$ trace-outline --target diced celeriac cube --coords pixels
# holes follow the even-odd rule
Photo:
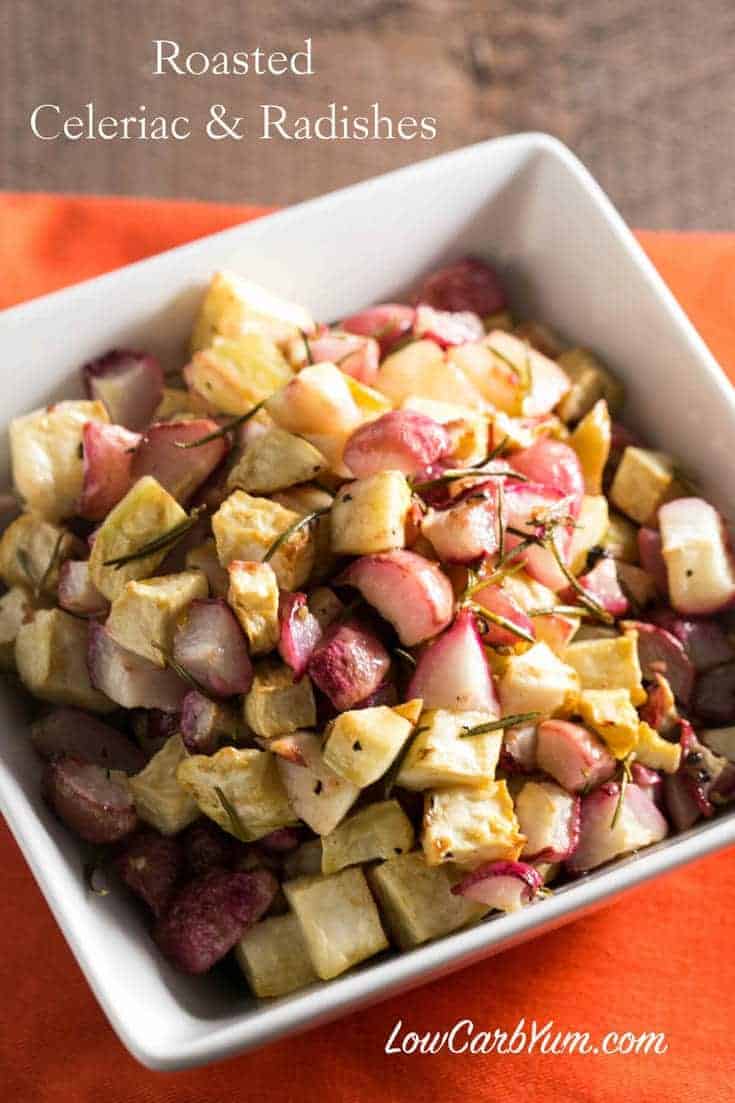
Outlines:
[[[659,523],[662,541],[661,549],[665,563],[671,604],[677,611],[697,615],[713,614],[730,605],[735,597],[735,564],[723,518],[712,505],[700,498],[687,497],[667,504],[660,510]]]
[[[373,420],[394,408],[392,402],[382,393],[344,372],[346,384],[355,404],[360,412],[363,421]]]
[[[453,712],[446,710],[428,710],[422,714],[418,733],[413,739],[402,763],[396,783],[404,788],[415,790],[461,785],[481,786],[494,778],[502,741],[502,730],[462,738],[463,729],[474,727],[493,719],[488,713],[475,711]]]
[[[498,689],[504,715],[532,712],[539,712],[548,716],[568,711],[573,705],[579,689],[579,679],[574,669],[556,656],[546,643],[536,643],[524,653],[510,656],[499,678]]]
[[[637,747],[640,723],[638,715],[632,703],[629,691],[622,688],[611,689],[584,689],[580,694],[576,709],[586,725],[600,736],[614,755],[618,758],[623,758]]]
[[[610,452],[612,435],[611,421],[607,404],[604,399],[600,399],[579,423],[569,439],[569,443],[578,456],[584,477],[586,494],[599,496],[602,492],[602,477]]]
[[[519,342],[509,334],[496,330],[483,342],[463,344],[450,349],[446,355],[454,370],[460,370],[465,378],[476,390],[489,408],[511,415],[520,415],[523,401],[525,376],[524,372],[525,358],[520,370],[504,356],[501,346],[506,338],[513,342],[514,352]],[[473,402],[473,406],[480,406],[479,402]],[[495,348],[502,354],[497,355]]]
[[[205,575],[199,571],[184,571],[179,573],[147,579],[129,581],[112,603],[105,626],[113,639],[123,647],[146,658],[159,667],[164,667],[166,661],[160,648],[169,653],[172,647],[175,628],[179,617],[193,600],[208,597],[209,587]]]
[[[242,456],[229,473],[227,483],[229,489],[241,489],[253,494],[267,494],[306,482],[319,476],[327,467],[324,456],[308,441],[277,426],[256,438],[246,448]]]
[[[180,736],[176,734],[170,737],[163,746],[150,760],[142,771],[129,779],[129,785],[139,817],[165,835],[174,835],[183,829],[199,817],[199,808],[193,798],[179,783],[177,776],[178,766],[189,757]]]
[[[30,591],[22,586],[14,586],[0,598],[0,670],[11,671],[15,669],[15,642],[19,630],[23,624],[30,622],[34,614],[35,604]]]
[[[326,980],[337,976],[358,963],[388,947],[378,912],[362,870],[350,868],[330,876],[308,877],[285,882],[283,888],[290,905],[299,921],[313,967],[320,978]]]
[[[40,587],[44,596],[54,596],[58,586],[60,564],[73,555],[79,544],[73,535],[59,526],[43,520],[37,513],[22,513],[5,529],[0,540],[0,576],[7,587],[20,586],[36,590]]]
[[[520,832],[512,800],[505,781],[487,783],[484,787],[456,787],[426,793],[422,838],[422,844],[427,863],[431,865],[452,861],[460,865],[475,867],[487,862],[499,860],[517,860],[525,842],[525,838]]]
[[[645,722],[641,722],[638,729],[638,736],[635,751],[637,761],[650,768],[672,774],[677,771],[681,763],[682,749],[680,743],[673,743],[663,737]]]
[[[489,422],[487,414],[452,402],[442,402],[417,396],[410,396],[403,401],[402,408],[422,413],[445,426],[450,437],[451,445],[449,453],[454,463],[461,466],[470,466],[483,460],[488,453],[488,434]]]
[[[236,836],[243,835],[246,840],[256,840],[279,828],[293,824],[297,821],[278,773],[275,756],[265,751],[227,746],[222,748],[213,755],[195,755],[184,758],[179,764],[176,774],[179,785],[192,797],[201,812],[213,820],[224,830]]]
[[[388,859],[411,850],[414,844],[414,833],[413,826],[398,802],[393,799],[368,805],[342,821],[342,823],[322,838],[322,873],[330,875],[346,867],[382,859]]]
[[[335,773],[326,762],[322,752],[320,737],[311,732],[299,732],[290,738],[291,746],[297,749],[300,759],[299,763],[277,756],[278,770],[290,804],[296,816],[305,823],[318,835],[327,835],[337,827],[356,800],[360,791],[359,787]]]
[[[132,554],[155,539],[165,535],[188,516],[176,500],[150,475],[138,480],[121,501],[112,509],[96,532],[89,560],[89,570],[92,583],[110,602],[120,595],[129,580],[151,577],[166,555],[166,548],[120,566],[106,565],[108,560]]]
[[[284,388],[272,396],[267,405],[268,411],[276,424],[290,432],[304,437],[314,445],[326,459],[334,472],[348,478],[349,472],[341,462],[344,446],[349,435],[367,418],[356,398],[351,379],[334,364],[324,362],[307,366]]]
[[[325,762],[339,775],[362,789],[382,777],[399,753],[412,731],[413,724],[386,705],[342,712],[328,727],[324,751]]]
[[[205,409],[205,405],[190,392],[182,388],[164,387],[161,399],[153,415],[153,422],[157,422],[173,420],[177,421],[184,420],[189,417],[196,417]]]
[[[638,541],[638,527],[622,515],[614,511],[610,513],[608,528],[600,545],[617,560],[632,564],[637,564],[639,560]]]
[[[266,654],[276,646],[279,636],[279,593],[277,577],[270,563],[235,561],[228,564],[229,584],[227,599],[249,641],[251,655]]]
[[[585,495],[582,500],[579,513],[569,546],[568,559],[570,568],[575,575],[583,573],[589,551],[594,547],[600,546],[609,527],[609,514],[607,498],[603,495]]]
[[[394,942],[402,949],[409,949],[429,940],[448,934],[481,918],[488,911],[487,907],[463,896],[453,894],[451,890],[463,874],[453,865],[429,866],[422,852],[415,851],[394,858],[378,865],[369,871],[368,877],[381,909],[386,926]]]
[[[561,418],[568,423],[578,421],[584,417],[600,399],[605,399],[610,411],[614,416],[622,406],[624,395],[622,386],[591,352],[581,348],[574,348],[566,351],[558,357],[558,363],[572,380],[572,388],[559,405],[558,411]]]
[[[51,522],[75,514],[83,480],[82,433],[85,422],[108,423],[110,419],[101,401],[63,401],[37,410],[11,421],[9,433],[14,484],[30,508]]]
[[[544,323],[533,319],[525,320],[513,326],[512,320],[508,314],[502,324],[498,321],[490,328],[511,330],[517,337],[528,342],[548,357],[556,359],[560,355],[564,348],[563,342],[557,333]],[[498,320],[504,315],[497,315]]]
[[[19,627],[15,643],[15,664],[21,681],[36,697],[58,704],[64,704],[100,712],[110,712],[115,706],[107,697],[92,686],[87,666],[88,623],[57,608],[37,610],[31,619]]]
[[[642,683],[642,674],[638,656],[637,633],[631,629],[625,635],[604,639],[586,640],[572,643],[565,652],[565,661],[578,672],[582,689],[623,689],[629,691],[633,704],[639,707],[647,698]]]
[[[285,358],[270,338],[260,333],[248,333],[236,338],[216,337],[211,346],[195,352],[191,361],[184,370],[184,377],[195,400],[203,403],[213,413],[219,412],[237,416],[248,412],[258,403],[272,395],[291,380],[293,373]]]
[[[363,479],[356,480],[341,487],[334,500],[330,516],[332,551],[339,555],[362,555],[403,548],[405,544],[405,523],[411,503],[411,490],[405,477],[401,472],[388,470]]]
[[[417,340],[391,354],[381,364],[375,384],[376,388],[388,397],[398,407],[407,399],[415,395],[441,402],[451,402],[473,409],[484,410],[487,404],[481,392],[462,367],[448,359],[436,343],[430,340]]]
[[[312,727],[316,724],[316,709],[312,685],[309,678],[305,676],[298,682],[294,681],[293,672],[287,665],[276,660],[265,660],[256,666],[253,682],[244,704],[244,716],[249,727],[258,735],[268,738]]]
[[[209,346],[216,336],[236,337],[247,333],[263,334],[280,345],[304,332],[310,334],[315,330],[314,322],[308,311],[301,305],[287,300],[263,287],[230,271],[224,270],[215,274],[210,284],[196,320],[191,341],[193,351]]]
[[[220,564],[214,539],[210,539],[186,551],[185,564],[187,569],[202,571],[207,578],[211,594],[220,597],[226,597],[229,586],[229,576],[227,570]]]
[[[266,498],[252,497],[243,491],[238,490],[229,495],[211,519],[221,566],[228,567],[233,560],[262,562],[276,540],[300,519],[299,515]],[[308,580],[314,562],[315,544],[311,526],[304,525],[285,540],[269,560],[282,590],[297,590]]]
[[[309,957],[307,947],[299,921],[293,912],[282,915],[270,917],[260,921],[251,927],[235,947],[235,956],[254,994],[261,998],[282,996],[304,987],[317,979]]]
[[[629,445],[624,451],[610,489],[610,501],[621,511],[633,520],[642,525],[655,523],[657,511],[665,502],[681,495],[682,487],[676,478],[673,460],[668,454]]]
[[[567,849],[569,838],[569,823],[576,799],[560,786],[550,781],[526,781],[514,801],[520,831],[526,838],[522,853],[524,857],[534,857],[548,851],[563,852]]]

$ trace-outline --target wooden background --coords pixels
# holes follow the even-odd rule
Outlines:
[[[279,3],[173,0],[0,0],[0,186],[9,189],[126,193],[285,204],[487,136],[526,129],[550,130],[569,144],[593,170],[632,224],[653,227],[735,229],[735,2],[729,0],[283,0]],[[145,103],[149,112],[184,113],[205,120],[210,102],[227,102],[241,116],[265,102],[281,102],[295,114],[320,114],[331,100],[348,103],[359,114],[376,98],[389,114],[437,115],[440,133],[433,142],[213,142],[201,137],[184,142],[39,142],[30,132],[27,118],[38,102],[58,102],[67,114],[75,114],[92,98],[102,114],[133,114]],[[152,38],[178,39],[184,49],[298,49],[306,34],[313,37],[316,75],[309,77],[152,77]]]

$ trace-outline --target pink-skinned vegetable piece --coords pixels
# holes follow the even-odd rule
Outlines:
[[[599,738],[580,725],[560,719],[542,721],[537,730],[536,760],[539,767],[569,792],[577,793],[606,781],[615,773],[616,761]]]
[[[473,614],[465,609],[459,612],[453,624],[422,651],[407,691],[407,699],[422,698],[426,709],[439,708],[453,711],[474,710],[487,712],[492,720],[500,717],[500,704]]]
[[[277,649],[282,659],[294,671],[294,680],[300,680],[306,671],[310,657],[323,635],[322,628],[319,621],[309,608],[306,595],[302,593],[281,591],[279,598],[279,617],[280,631]]]
[[[258,846],[275,854],[282,854],[290,852],[300,845],[303,839],[303,834],[297,827],[283,827],[275,830],[258,840]]]
[[[399,704],[400,699],[397,688],[393,682],[386,680],[375,690],[365,698],[354,705],[352,709],[370,708],[381,706],[393,707]]]
[[[573,854],[579,839],[581,805],[580,798],[569,793],[556,783],[549,781],[539,781],[522,789],[515,802],[520,832],[527,837],[523,852],[524,859],[531,862],[542,861],[559,862],[567,859]]]
[[[216,870],[203,878],[194,880],[178,891],[166,912],[156,925],[154,937],[160,949],[172,964],[185,973],[200,974],[207,971],[230,951],[243,935],[268,909],[277,891],[278,885],[272,874],[264,869],[251,872]]]
[[[86,364],[82,369],[84,385],[89,398],[102,400],[113,423],[132,430],[142,430],[150,421],[163,395],[164,375],[159,362],[152,356],[141,352],[124,349],[115,349],[101,357]]]
[[[64,560],[59,569],[58,596],[59,606],[72,614],[83,617],[105,615],[109,609],[109,602],[96,588],[90,578],[87,560],[70,560]]]
[[[390,657],[380,640],[367,628],[353,619],[332,627],[326,633],[310,657],[307,670],[312,682],[327,696],[336,710],[347,711],[374,692],[383,682],[390,666]]]
[[[710,796],[713,788],[728,765],[727,759],[716,754],[708,747],[699,741],[689,721],[685,719],[680,719],[680,744],[683,752],[679,772],[702,815],[709,817],[713,815],[714,809]]]
[[[397,303],[382,303],[366,309],[345,319],[340,327],[347,332],[373,338],[378,341],[382,358],[388,355],[395,345],[411,332],[414,323],[415,311],[413,307]]]
[[[496,585],[488,585],[475,593],[473,599],[475,603],[509,621],[535,639],[534,622],[522,609],[510,593]],[[518,643],[519,636],[511,631],[488,620],[486,629],[483,633],[483,641],[492,646],[513,646]]]
[[[566,515],[565,495],[542,485],[533,483],[506,483],[504,487],[504,517],[506,528],[506,553],[518,545],[523,538],[507,530],[509,526],[531,535],[538,534],[539,526],[533,521],[549,516]],[[523,563],[528,574],[534,579],[556,592],[567,587],[568,581],[549,549],[538,546],[531,546],[510,559],[511,563]],[[554,540],[562,558],[566,563],[573,529],[569,526],[558,525],[554,530]]]
[[[581,873],[595,868],[617,857],[661,841],[668,833],[668,825],[663,815],[644,790],[631,782],[626,786],[617,820],[613,825],[620,796],[620,785],[616,782],[607,782],[582,799],[580,834],[576,849],[566,863],[567,871],[574,873]]]
[[[427,415],[411,410],[394,410],[361,426],[353,433],[346,444],[343,457],[345,463],[357,478],[363,478],[388,470],[399,470],[410,477],[422,472],[448,452],[451,442],[446,428]]]
[[[469,256],[441,267],[425,277],[416,295],[416,301],[428,304],[438,310],[449,311],[471,311],[483,318],[502,311],[507,304],[506,294],[496,270],[481,259]]]
[[[546,437],[541,437],[529,448],[513,453],[510,459],[513,469],[524,475],[533,483],[557,492],[563,497],[569,499],[567,513],[573,517],[577,517],[585,491],[584,478],[579,460],[573,449],[565,443]]]
[[[473,871],[452,887],[453,894],[462,896],[487,906],[492,909],[507,912],[516,911],[532,901],[542,886],[542,880],[537,870],[531,865],[525,862],[509,861],[496,861],[484,865]]]
[[[159,668],[148,660],[122,647],[115,642],[103,626],[90,621],[87,663],[92,684],[123,708],[159,709],[164,712],[179,712],[188,687],[172,670]]]
[[[579,584],[586,590],[599,606],[615,617],[623,616],[628,610],[628,600],[620,586],[615,560],[608,556],[603,556],[597,562],[593,568],[578,578]],[[572,602],[576,601],[576,594],[570,586],[561,596],[565,600]]]
[[[678,701],[685,706],[689,705],[694,687],[695,669],[680,641],[663,628],[646,622],[627,620],[623,624],[624,629],[634,629],[637,633],[637,644],[638,656],[643,676],[646,681],[654,681],[657,672],[665,677]]]
[[[631,765],[631,776],[633,783],[643,790],[659,809],[663,808],[664,797],[663,778],[660,773],[635,761]]]
[[[712,505],[700,498],[688,497],[668,502],[659,508],[658,516],[663,557],[666,564],[670,604],[678,613],[706,616],[721,611],[735,602],[735,563],[723,518]]]
[[[421,523],[422,534],[428,539],[437,555],[444,563],[461,564],[471,564],[482,558],[493,554],[497,551],[499,530],[498,513],[498,485],[486,485],[480,490],[460,500],[457,504],[445,509],[429,509]]]
[[[652,611],[650,618],[654,623],[665,629],[680,641],[698,672],[702,672],[735,659],[735,649],[721,625],[710,619],[688,619],[680,616],[668,608],[660,608]]]
[[[117,842],[133,832],[137,824],[136,809],[131,795],[126,787],[110,775],[109,769],[65,755],[59,755],[48,761],[44,769],[41,786],[43,796],[58,817],[73,833],[86,842],[101,844]]]
[[[191,602],[174,635],[173,658],[208,693],[221,697],[227,697],[248,692],[252,683],[253,671],[245,636],[233,612],[222,598],[195,599]]]
[[[537,769],[536,753],[537,741],[537,730],[535,724],[527,724],[521,726],[505,729],[500,755],[500,766],[507,773],[531,774]]]
[[[184,862],[188,876],[192,878],[204,877],[215,870],[228,870],[234,868],[239,859],[243,857],[247,851],[247,846],[206,817],[202,817],[187,827],[179,836],[183,850]]]
[[[331,362],[337,365],[342,372],[369,386],[374,382],[378,372],[380,360],[380,347],[377,340],[370,336],[363,336],[356,334],[331,331],[309,339],[309,347],[313,363]]]
[[[638,544],[639,556],[642,568],[652,577],[659,593],[665,598],[668,594],[668,580],[666,567],[661,550],[662,546],[661,535],[657,530],[643,526],[638,531]]]
[[[730,803],[735,800],[735,763],[728,762],[713,783],[708,794],[710,802],[716,807]]]
[[[155,423],[147,430],[133,458],[132,475],[135,480],[147,475],[152,476],[182,504],[186,504],[191,497],[219,465],[228,450],[227,440],[221,436],[202,445],[191,448],[182,448],[177,445],[193,443],[218,430],[218,423],[208,418],[201,418],[187,421]]]
[[[696,684],[692,706],[694,714],[708,725],[715,727],[724,727],[735,723],[735,663],[730,662],[716,667],[700,675]]]
[[[355,587],[373,608],[394,627],[402,644],[412,646],[435,636],[449,625],[453,616],[454,597],[451,584],[437,564],[412,551],[400,549],[394,551],[364,556],[354,561],[340,577],[341,583]]]
[[[685,776],[679,772],[674,774],[666,775],[664,779],[664,804],[667,815],[678,832],[690,829],[702,816],[702,813]]]
[[[102,520],[125,495],[132,485],[131,469],[134,452],[140,441],[140,434],[132,432],[119,425],[88,422],[84,425],[82,435],[83,479],[82,490],[77,509],[79,515],[90,520]]]
[[[241,727],[237,712],[226,703],[216,701],[196,690],[192,689],[186,695],[183,701],[180,715],[179,728],[183,743],[190,754],[213,754],[224,739],[232,739],[236,737]]]
[[[183,854],[180,838],[164,836],[152,828],[145,827],[135,832],[124,844],[114,860],[115,871],[129,890],[146,904],[156,918],[161,916],[167,908],[183,869]]]
[[[79,709],[67,706],[54,709],[34,722],[31,727],[31,740],[37,753],[46,760],[63,755],[108,769],[117,770],[133,774],[143,769],[147,759],[140,748],[122,733],[99,719]]]
[[[177,734],[180,729],[180,716],[175,712],[166,712],[156,709],[137,708],[131,711],[131,725],[136,740],[147,760],[154,756],[163,746],[171,736]]]
[[[481,318],[475,313],[471,311],[454,312],[438,310],[425,303],[418,303],[414,323],[414,334],[417,338],[432,340],[443,348],[481,341],[485,335],[485,329]]]

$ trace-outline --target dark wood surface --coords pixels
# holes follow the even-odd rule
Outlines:
[[[731,0],[366,0],[283,0],[279,3],[171,0],[0,0],[0,186],[11,189],[130,193],[246,202],[289,203],[491,135],[541,128],[565,140],[593,170],[631,224],[654,227],[735,229],[735,3]],[[211,102],[226,102],[238,115],[255,116],[261,103],[282,103],[294,115],[319,115],[333,99],[361,113],[376,99],[387,113],[438,116],[436,141],[308,142],[266,141],[213,142],[201,136],[185,142],[40,142],[29,132],[28,115],[38,102],[54,102],[72,115],[93,99],[101,114],[132,115],[145,103],[149,113],[187,114],[201,121]],[[177,39],[184,49],[297,49],[307,34],[312,36],[316,76],[204,77],[152,76],[152,38]]]

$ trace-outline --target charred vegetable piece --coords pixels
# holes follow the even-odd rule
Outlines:
[[[46,765],[42,781],[42,790],[47,802],[62,822],[80,838],[87,842],[101,844],[117,842],[131,833],[137,825],[137,816],[133,799],[121,777],[114,777],[108,769],[67,755],[53,757]]]
[[[307,669],[312,682],[329,698],[335,708],[341,712],[349,709],[375,691],[384,679],[390,665],[390,658],[386,650],[374,634],[354,620],[350,620],[330,629],[310,657]]]

